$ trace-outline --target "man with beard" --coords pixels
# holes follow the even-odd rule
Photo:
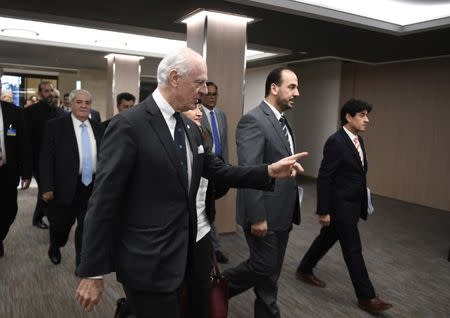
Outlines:
[[[43,221],[43,217],[45,214],[46,204],[42,199],[42,195],[40,186],[39,165],[39,157],[42,139],[46,123],[48,120],[64,116],[64,111],[56,106],[55,92],[53,85],[50,81],[43,81],[39,84],[38,89],[40,100],[36,103],[30,106],[25,109],[25,115],[30,134],[30,140],[32,149],[33,169],[33,174],[38,184],[38,193],[36,206],[33,218],[33,225],[41,229],[47,229],[48,225]]]
[[[249,189],[239,189],[237,200],[237,223],[243,227],[250,252],[250,258],[236,267],[226,270],[223,275],[229,280],[229,296],[233,297],[253,287],[256,295],[254,307],[254,317],[280,317],[280,311],[277,304],[277,285],[292,224],[300,224],[300,211],[296,181],[293,178],[275,181],[275,188],[273,192]],[[242,117],[238,124],[236,132],[238,162],[240,167],[273,162],[295,153],[295,136],[284,115],[285,111],[293,107],[295,98],[299,96],[297,75],[290,70],[285,68],[277,68],[270,72],[265,82],[265,98],[260,105]]]

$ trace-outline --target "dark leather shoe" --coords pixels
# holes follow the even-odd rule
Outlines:
[[[60,264],[61,260],[61,256],[60,249],[57,247],[50,247],[48,253],[48,255],[52,263],[56,265]]]
[[[3,257],[4,255],[4,248],[3,241],[0,241],[0,257]]]
[[[376,297],[373,298],[368,300],[364,299],[358,299],[358,304],[360,308],[369,312],[378,312],[387,310],[391,308],[392,308],[392,304],[387,303],[383,301]]]
[[[229,262],[228,258],[219,250],[216,250],[215,253],[217,262],[220,263],[221,263],[225,264]]]
[[[39,220],[35,222],[33,222],[33,226],[37,227],[41,229],[48,229],[48,225],[41,219],[42,220]]]
[[[308,274],[303,272],[299,269],[296,270],[295,276],[297,280],[300,280],[310,285],[322,288],[324,288],[326,287],[326,283],[319,279],[313,274]]]

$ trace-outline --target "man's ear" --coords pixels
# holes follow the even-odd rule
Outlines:
[[[350,122],[353,117],[348,113],[347,112],[346,117],[347,122]]]
[[[271,93],[273,96],[277,96],[278,94],[278,86],[274,83],[272,83],[271,86]]]
[[[170,70],[169,73],[168,77],[169,81],[169,84],[175,87],[177,87],[179,83],[179,81],[181,77],[176,70]]]

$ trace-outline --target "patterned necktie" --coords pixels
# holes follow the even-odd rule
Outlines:
[[[217,124],[214,113],[214,111],[210,111],[211,123],[213,135],[214,140],[215,154],[220,156],[222,155],[222,151],[220,141]]]
[[[175,117],[176,121],[175,129],[174,134],[174,139],[178,153],[181,164],[181,170],[183,178],[183,181],[186,186],[188,185],[188,179],[187,158],[185,132],[183,122],[181,116],[179,112],[175,112],[173,116]]]
[[[289,145],[289,136],[288,131],[286,118],[283,116],[281,116],[279,120],[279,122],[282,128],[282,131]]]
[[[80,125],[81,129],[81,135],[82,153],[81,164],[82,162],[81,171],[81,180],[84,185],[87,186],[92,182],[93,167],[91,151],[91,146],[90,142],[89,135],[86,124],[83,123]]]
[[[362,165],[364,165],[364,162],[362,150],[360,146],[359,140],[358,136],[355,136],[353,140],[355,146],[359,154],[359,155]]]

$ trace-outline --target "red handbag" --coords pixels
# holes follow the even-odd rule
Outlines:
[[[221,275],[220,271],[215,254],[214,248],[212,249],[213,261],[212,263],[213,267],[210,276],[209,288],[208,303],[208,318],[226,318],[228,313],[228,281]],[[183,288],[181,292],[181,318],[187,318],[187,304],[188,300],[187,293],[188,292],[186,288]]]
[[[228,313],[228,281],[221,275],[214,249],[213,250],[213,268],[211,274],[209,295],[208,314],[208,318],[226,318]]]

